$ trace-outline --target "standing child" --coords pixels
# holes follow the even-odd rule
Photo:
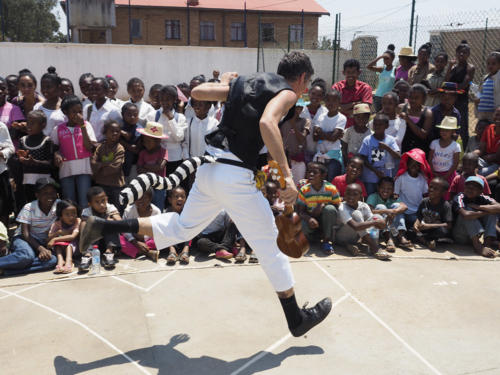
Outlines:
[[[7,101],[12,103],[13,99],[18,97],[19,93],[19,90],[18,85],[19,78],[16,74],[11,74],[7,76],[6,75],[5,79],[7,86]]]
[[[48,73],[43,74],[41,81],[41,91],[46,100],[43,101],[36,104],[33,109],[36,110],[42,110],[47,118],[47,124],[43,132],[46,136],[50,136],[53,128],[61,123],[66,122],[66,117],[60,109],[61,102],[60,95],[60,89],[61,79],[56,73],[56,69],[53,67],[48,67]]]
[[[166,168],[168,157],[167,150],[161,147],[161,141],[169,137],[163,134],[163,127],[161,124],[153,122],[148,122],[145,129],[138,129],[138,131],[142,136],[142,142],[144,149],[140,151],[137,166],[137,170],[138,174],[151,172],[163,177],[166,177]],[[165,207],[165,202],[166,190],[154,190],[153,195],[153,202],[162,212]]]
[[[126,102],[122,107],[121,112],[122,110],[123,123],[120,135],[120,144],[125,148],[125,160],[123,166],[123,170],[126,181],[129,177],[134,178],[137,176],[137,167],[136,167],[138,156],[140,149],[140,135],[137,131],[139,117],[139,112],[137,107],[135,104]]]
[[[155,262],[158,262],[159,251],[156,247],[154,239],[148,236],[137,234],[125,233],[120,236],[120,242],[122,247],[121,251],[134,259],[140,254],[146,255]],[[152,203],[153,191],[149,188],[141,198],[137,200],[131,205],[126,208],[123,217],[124,220],[129,219],[136,219],[142,217],[149,217],[161,214],[161,210]]]
[[[189,256],[189,242],[183,242],[169,247],[169,254],[167,258],[167,264],[172,265],[178,260],[183,264],[188,264],[190,259]],[[181,215],[187,196],[186,191],[181,187],[177,187],[171,191],[168,198],[171,212],[174,212]]]
[[[155,110],[150,104],[143,100],[144,95],[145,91],[145,87],[144,83],[140,78],[134,77],[127,82],[127,91],[130,97],[129,102],[136,104],[139,111],[139,123],[144,127],[148,121],[153,120],[155,115]]]
[[[386,51],[380,56],[375,59],[368,64],[367,69],[376,72],[378,77],[378,83],[376,91],[373,97],[373,102],[376,113],[382,109],[382,99],[385,94],[391,91],[394,85],[395,81],[395,68],[393,64],[395,57],[395,52],[394,54],[395,47],[393,44],[389,44]],[[382,59],[385,66],[380,67],[376,66],[377,62]]]
[[[91,175],[92,173],[90,159],[92,155],[93,144],[96,140],[92,126],[83,119],[82,105],[79,99],[75,95],[64,98],[61,104],[61,109],[68,119],[67,123],[63,123],[56,126],[51,133],[51,139],[55,145],[59,146],[59,150],[54,154],[54,163],[59,169],[59,176],[63,194],[63,198],[76,202],[77,201],[80,207],[86,207],[88,203],[86,196],[87,191],[91,185]]]
[[[150,89],[148,94],[149,98],[149,104],[153,107],[155,111],[159,110],[161,108],[160,97],[160,91],[163,85],[159,84],[154,84]]]
[[[397,116],[398,100],[397,94],[391,91],[385,94],[382,98],[382,108],[381,112],[389,117],[389,126],[385,133],[395,138],[398,145],[401,148],[403,138],[406,132],[406,123],[404,120]],[[373,129],[373,122],[371,122],[369,127]]]
[[[92,80],[96,77],[91,73],[83,73],[79,78],[79,84],[80,90],[83,95],[81,99],[82,106],[84,109],[87,105],[92,104],[92,102],[90,98],[91,94],[91,90]]]
[[[72,258],[78,248],[78,243],[79,231],[81,220],[78,216],[78,208],[73,202],[65,200],[57,202],[56,211],[57,219],[51,226],[48,237],[49,241],[47,247],[55,251],[57,259],[57,264],[54,273],[62,273],[67,274],[73,272],[73,263]]]
[[[495,86],[499,86],[500,76],[497,74],[500,68],[500,52],[492,52],[487,58],[486,62],[488,73],[483,80],[480,89],[479,101],[477,107],[477,113],[476,117],[480,120],[484,119],[492,122],[495,109],[498,104],[500,96],[500,87]]]
[[[429,62],[431,54],[432,48],[432,44],[428,42],[418,48],[417,64],[410,68],[408,72],[408,83],[411,85],[415,84],[420,83],[426,79],[428,74],[434,72],[435,66]]]
[[[119,142],[121,129],[117,122],[110,120],[105,123],[103,127],[103,132],[106,140],[98,145],[92,157],[91,164],[93,172],[93,178],[96,184],[101,186],[104,190],[111,204],[119,207],[119,195],[121,188],[125,185],[125,181],[123,171],[123,166],[125,158],[125,151],[123,147]]]
[[[189,119],[185,137],[182,144],[183,152],[183,158],[185,159],[202,156],[205,154],[207,143],[206,145],[205,136],[215,130],[219,123],[215,118],[208,115],[210,109],[213,103],[206,101],[201,101],[191,98],[191,104],[194,111],[194,116]]]
[[[457,119],[457,123],[460,124],[461,117],[460,113],[454,106],[458,95],[461,91],[456,87],[458,87],[456,83],[448,82],[444,82],[441,87],[437,89],[438,93],[439,93],[438,98],[439,103],[435,106],[431,108],[432,116],[432,123],[431,140],[438,139],[440,135],[440,129],[435,126],[438,125],[443,121],[444,117],[449,116],[455,117]]]
[[[119,87],[118,83],[115,78],[110,75],[108,75],[105,77],[108,83],[109,87],[108,91],[107,96],[113,105],[114,104],[120,111],[124,103],[124,101],[116,97]]]
[[[423,199],[417,210],[417,218],[414,227],[418,239],[426,245],[433,251],[436,247],[436,241],[445,239],[449,242],[451,241],[449,237],[453,219],[451,203],[444,199],[449,187],[448,181],[441,177],[434,177],[429,184],[429,196]]]
[[[402,80],[397,80],[394,86],[392,91],[396,93],[398,96],[398,101],[400,105],[403,104],[403,105],[407,103],[408,101],[410,86],[407,81],[400,79]],[[398,115],[401,111],[401,109],[399,106],[398,109]]]
[[[431,134],[432,126],[432,114],[431,110],[424,106],[427,94],[427,88],[421,84],[416,84],[410,87],[408,103],[406,104],[400,105],[401,110],[400,117],[406,122],[407,128],[402,141],[401,151],[406,152],[415,148],[419,148],[427,153],[429,150],[429,135]]]
[[[494,257],[498,255],[498,247],[496,227],[497,223],[497,216],[500,212],[500,204],[491,198],[482,194],[484,187],[484,181],[475,175],[466,179],[464,192],[459,194],[454,198],[453,205],[454,210],[457,217],[456,222],[453,228],[453,234],[454,240],[458,243],[464,244],[472,242],[473,247],[475,252],[485,257]],[[480,242],[480,236],[483,236],[483,243]]]
[[[456,130],[458,130],[457,119],[454,117],[445,117],[440,125],[435,126],[440,129],[440,138],[432,141],[430,147],[430,151],[428,160],[433,173],[444,178],[449,184],[451,183],[457,174],[456,170],[458,166],[461,149],[460,145],[456,141],[452,140]],[[445,200],[449,199],[448,193],[446,193]]]
[[[435,71],[428,74],[424,82],[429,88],[429,90],[425,104],[426,106],[431,108],[439,104],[439,93],[438,89],[441,88],[445,78],[446,73],[445,69],[448,63],[448,55],[444,52],[440,52],[434,57]]]
[[[355,183],[359,185],[362,189],[364,199],[368,196],[364,185],[360,178],[363,172],[364,160],[361,156],[355,155],[349,159],[346,169],[346,174],[338,176],[333,179],[332,183],[337,189],[341,197],[344,197],[346,187],[350,184]]]
[[[389,118],[383,114],[377,114],[374,119],[373,124],[374,130],[374,134],[366,137],[363,141],[359,153],[365,157],[365,168],[363,172],[362,180],[365,184],[369,195],[377,190],[377,184],[380,179],[385,176],[393,177],[396,167],[400,158],[399,147],[394,137],[384,134],[389,125]]]
[[[339,210],[339,217],[342,225],[337,232],[337,239],[340,244],[346,247],[349,252],[354,256],[359,255],[360,251],[357,245],[360,239],[364,243],[368,245],[370,253],[376,258],[380,260],[387,260],[392,256],[386,251],[379,248],[379,244],[370,235],[368,231],[372,228],[381,230],[386,228],[386,222],[384,218],[379,215],[374,215],[367,204],[361,201],[362,197],[362,191],[360,186],[356,184],[349,184],[346,189],[344,200],[340,205]]]
[[[299,191],[297,202],[297,210],[302,220],[302,226],[304,234],[311,239],[313,235],[317,235],[320,230],[319,239],[321,243],[321,248],[326,255],[334,254],[333,243],[335,239],[335,228],[337,220],[337,208],[341,201],[340,196],[335,186],[325,180],[327,172],[326,168],[322,163],[308,163],[309,183],[302,187]]]
[[[395,252],[395,247],[393,239],[396,238],[401,246],[406,247],[411,246],[411,242],[406,239],[406,228],[404,216],[404,212],[407,210],[407,206],[397,198],[394,197],[394,180],[390,177],[382,177],[377,184],[377,191],[368,197],[367,202],[374,214],[380,215],[387,221],[387,226],[382,234],[385,236],[386,244],[386,250],[390,252]]]
[[[323,163],[327,166],[328,174],[328,182],[343,172],[343,162],[341,140],[347,120],[345,116],[339,112],[341,97],[340,93],[335,90],[329,90],[325,97],[325,105],[328,111],[319,118],[318,124],[313,126],[313,138],[317,143],[317,152],[313,160]]]
[[[74,88],[72,83],[70,79],[66,78],[61,78],[61,81],[59,87],[59,96],[62,101],[66,96],[72,95],[75,95]]]
[[[404,154],[401,159],[400,168],[396,176],[395,183],[395,193],[399,198],[408,208],[405,214],[406,224],[407,228],[412,228],[417,218],[417,211],[419,206],[423,199],[423,195],[428,192],[428,182],[432,177],[432,173],[429,165],[425,157],[425,153],[418,148]]]
[[[354,121],[354,126],[345,130],[342,140],[343,146],[343,156],[344,160],[348,160],[358,153],[362,143],[367,136],[371,135],[371,131],[367,125],[369,121],[371,112],[369,105],[364,103],[354,105],[353,111]]]
[[[25,202],[29,202],[35,200],[35,184],[38,178],[49,177],[52,171],[52,167],[54,154],[54,145],[51,139],[42,132],[47,124],[47,119],[43,111],[39,110],[29,112],[27,120],[27,125],[26,129],[28,134],[20,139],[18,150],[18,157],[22,165],[23,173],[23,183]],[[20,185],[18,188],[21,189]]]
[[[464,192],[466,178],[473,176],[476,176],[482,179],[484,183],[484,187],[483,192],[484,195],[491,195],[491,191],[487,179],[483,176],[477,174],[477,170],[479,165],[479,156],[475,153],[465,153],[462,159],[462,170],[461,174],[455,176],[451,183],[449,189],[448,196],[451,201],[457,194]]]
[[[108,203],[108,197],[102,188],[98,186],[94,186],[87,190],[87,198],[90,205],[82,211],[82,221],[80,225],[80,232],[82,232],[89,217],[94,216],[109,220],[121,220],[120,214],[115,206]],[[110,269],[114,268],[116,262],[114,258],[115,255],[121,248],[119,237],[115,232],[111,234],[105,234],[102,239],[97,242],[97,244],[101,253],[102,263],[106,269]],[[82,255],[79,271],[88,271],[91,264],[91,248],[87,249],[79,249]]]

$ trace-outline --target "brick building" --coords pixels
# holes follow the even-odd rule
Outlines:
[[[112,31],[112,44],[129,44],[131,39],[132,44],[151,45],[249,47],[258,47],[259,23],[260,18],[261,47],[270,48],[276,47],[286,49],[289,43],[291,48],[313,49],[317,47],[318,33],[318,20],[321,15],[330,15],[327,11],[313,0],[276,1],[250,0],[131,0],[129,9],[129,0],[115,0],[116,26]],[[105,43],[106,36],[102,29],[79,29],[79,41],[83,43]],[[302,41],[302,28],[305,36]]]

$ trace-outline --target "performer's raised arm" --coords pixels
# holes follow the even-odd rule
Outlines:
[[[230,83],[232,79],[233,79],[239,76],[236,72],[225,72],[221,77],[221,82],[209,82],[199,85],[192,90],[191,95],[194,99],[201,101],[218,101],[225,102],[229,93]]]

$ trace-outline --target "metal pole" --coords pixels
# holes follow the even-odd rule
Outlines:
[[[288,46],[287,51],[289,54],[290,50],[291,36],[291,25],[289,25],[288,28]]]
[[[337,38],[338,18],[338,12],[335,16],[335,28],[334,37],[332,45],[333,49],[333,61],[332,80],[332,84],[335,83],[336,79],[336,70],[337,50]]]
[[[485,56],[486,54],[487,41],[488,25],[488,18],[486,18],[485,25],[484,33],[483,46],[482,57],[482,61],[485,62],[486,60]],[[484,63],[483,63],[481,68],[484,75]]]
[[[260,59],[260,55],[261,37],[261,15],[259,12],[258,21],[258,35],[257,54],[257,72],[259,72]]]
[[[410,27],[409,46],[411,47],[413,43],[413,36],[414,20],[415,6],[416,0],[412,0],[411,18]]]
[[[338,24],[338,36],[337,43],[338,48],[337,61],[337,66],[339,66],[340,55],[341,47],[340,49],[341,37],[341,13],[339,13]]]
[[[189,5],[189,1],[186,1],[187,7],[187,44],[189,47],[190,43],[190,14]]]
[[[301,17],[301,39],[300,48],[303,49],[304,49],[304,11],[302,8]]]
[[[131,0],[129,0],[128,7],[128,12],[129,30],[129,44],[133,44],[132,31],[132,27],[131,4]]]
[[[0,9],[1,25],[2,37],[2,41],[5,41],[5,25],[4,18],[5,16],[3,10],[3,2],[4,1],[0,0]]]
[[[247,40],[247,13],[246,0],[244,3],[244,46],[245,48],[248,47]]]
[[[67,28],[67,43],[69,43],[71,42],[70,31],[70,0],[66,0],[66,16],[67,20],[66,24]],[[1,2],[1,0],[0,0],[0,4]]]
[[[416,51],[417,41],[418,25],[419,16],[417,14],[416,19],[415,26],[415,30],[414,45],[413,50]]]

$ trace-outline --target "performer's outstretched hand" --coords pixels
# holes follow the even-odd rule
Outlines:
[[[284,201],[286,205],[291,205],[295,204],[297,198],[298,192],[295,184],[291,176],[284,179],[286,183],[286,188],[280,192],[280,196],[283,201]]]
[[[236,72],[226,72],[224,73],[223,73],[220,79],[221,83],[224,84],[229,85],[229,84],[233,79],[238,77],[238,73]]]

